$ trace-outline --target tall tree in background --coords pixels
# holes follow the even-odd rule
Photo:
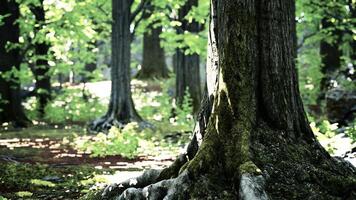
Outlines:
[[[39,104],[38,110],[40,114],[40,117],[43,117],[45,107],[50,100],[51,96],[51,78],[49,74],[50,68],[48,61],[48,55],[50,46],[43,36],[41,37],[37,37],[34,43],[34,54],[36,57],[36,61],[34,66],[31,66],[31,69],[34,75],[36,81],[35,86],[35,94],[38,99]],[[30,8],[35,17],[35,21],[37,25],[35,28],[36,35],[39,35],[46,23],[45,12],[43,5],[43,0],[39,0],[36,4],[30,6]]]
[[[142,0],[140,4],[137,6],[136,10],[131,13],[131,8],[134,0],[112,0],[112,38],[111,79],[111,93],[109,107],[107,113],[102,117],[94,121],[89,125],[89,129],[96,132],[109,130],[113,126],[119,126],[133,121],[138,122],[142,122],[142,119],[135,109],[132,97],[130,84],[131,78],[130,70],[131,44],[133,33],[130,32],[130,25],[138,14],[143,9],[147,2],[146,0]]]
[[[275,199],[305,199],[311,197],[317,199],[354,199],[356,195],[356,169],[341,159],[332,158],[318,143],[308,123],[299,92],[295,67],[296,49],[295,0],[230,0],[224,1],[212,0],[211,19],[209,38],[209,69],[218,69],[214,88],[203,105],[198,125],[202,137],[194,137],[186,153],[178,157],[171,167],[163,170],[152,170],[145,173],[140,177],[126,181],[121,184],[107,187],[101,197],[112,199],[116,197],[120,199]]]
[[[165,58],[164,48],[160,45],[160,35],[162,32],[162,26],[156,27],[156,22],[153,22],[148,25],[147,29],[144,34],[143,39],[143,57],[141,69],[138,73],[137,78],[141,79],[164,78],[168,78],[168,70]],[[149,9],[146,9],[144,13],[143,19],[148,19],[154,11],[154,6],[150,5]]]
[[[185,49],[177,49],[174,56],[174,65],[176,76],[176,98],[178,105],[182,105],[187,89],[192,99],[193,112],[196,113],[199,108],[201,100],[201,87],[199,67],[200,62],[200,58],[197,53],[189,54],[185,54]],[[183,34],[186,30],[193,33],[197,33],[201,30],[199,23],[195,21],[190,22],[185,18],[193,6],[198,6],[198,0],[187,0],[185,5],[180,8],[178,14],[178,19],[183,24],[179,27],[177,29],[178,34]]]
[[[2,19],[0,22],[0,122],[14,122],[14,126],[25,127],[29,122],[24,113],[21,103],[20,88],[20,84],[18,78],[13,75],[7,74],[14,70],[19,70],[21,61],[19,48],[9,47],[9,43],[12,44],[17,44],[19,41],[19,26],[17,22],[19,15],[19,7],[18,3],[14,0],[0,0],[0,15]]]
[[[321,20],[321,32],[325,34],[323,38],[320,42],[321,69],[321,72],[323,76],[320,82],[320,91],[318,100],[320,104],[320,101],[325,99],[326,92],[333,87],[332,82],[336,75],[341,69],[341,58],[343,53],[341,49],[343,36],[341,31],[338,26],[340,22],[341,18],[340,14],[338,12],[337,6],[334,8],[330,8],[326,2],[322,2],[320,3],[315,3],[319,7],[315,9],[321,9],[324,17]]]

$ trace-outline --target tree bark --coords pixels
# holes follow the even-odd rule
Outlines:
[[[40,40],[34,44],[35,54],[38,58],[36,60],[36,65],[33,67],[31,69],[34,75],[36,81],[35,86],[35,93],[39,103],[38,108],[39,113],[42,118],[45,113],[45,108],[47,104],[51,98],[51,78],[49,74],[50,68],[48,61],[48,53],[50,46],[47,41],[42,41]],[[32,12],[35,16],[36,22],[39,26],[35,28],[36,33],[37,32],[41,31],[46,21],[45,16],[45,11],[43,5],[43,0],[39,0],[39,5],[32,6],[31,9]]]
[[[130,53],[131,48],[130,17],[130,11],[131,5],[130,0],[122,0],[120,1],[112,0],[112,16],[113,20],[112,25],[112,47],[111,82],[111,93],[109,107],[106,115],[92,122],[89,126],[89,130],[96,132],[109,130],[113,126],[121,126],[133,121],[139,122],[143,122],[141,117],[138,114],[134,107],[134,104],[132,98],[130,84],[131,79],[130,74]]]
[[[143,42],[143,59],[141,68],[137,75],[138,80],[139,79],[143,79],[166,78],[168,77],[168,70],[167,65],[165,59],[165,55],[163,47],[161,47],[160,43],[160,39],[159,37],[162,32],[162,26],[154,28],[153,26],[149,26],[149,31],[144,33]]]
[[[20,56],[20,52],[19,48],[8,49],[7,46],[8,43],[17,44],[19,40],[19,26],[17,22],[19,15],[19,5],[15,1],[1,0],[0,3],[0,15],[5,17],[2,22],[3,23],[0,27],[0,123],[5,122],[13,122],[15,127],[24,127],[28,125],[29,121],[26,117],[24,113],[23,108],[21,104],[20,85],[18,77],[13,76],[6,78],[2,75],[14,69],[20,70],[19,69],[21,61]]]
[[[224,1],[212,0],[211,9],[211,20],[209,36],[209,55],[208,62],[212,65],[217,64],[217,76],[211,79],[217,81],[213,90],[212,107],[199,148],[193,158],[187,156],[185,162],[179,157],[172,167],[180,160],[183,164],[163,179],[158,178],[166,171],[147,171],[144,175],[128,182],[138,181],[136,185],[125,184],[108,186],[100,198],[135,199],[354,199],[356,195],[356,169],[343,160],[331,157],[316,140],[308,124],[298,89],[295,65],[296,47],[295,12],[295,0],[228,0]]]
[[[326,30],[331,28],[335,28],[335,30],[331,31],[332,35],[335,39],[333,43],[331,43],[325,40],[321,40],[320,45],[321,67],[321,71],[323,76],[320,82],[320,93],[317,101],[325,100],[325,96],[327,91],[332,88],[332,81],[336,74],[341,68],[341,60],[342,52],[340,48],[342,41],[342,32],[336,29],[336,28],[330,20],[332,19],[327,18],[323,18],[321,22],[322,29]]]
[[[200,63],[200,59],[199,55],[195,53],[187,55],[184,53],[185,49],[177,49],[175,54],[174,61],[174,65],[176,76],[176,99],[179,106],[181,106],[183,102],[186,90],[189,93],[192,99],[193,113],[197,112],[199,108],[202,96],[201,91],[200,76],[199,67]],[[187,31],[194,33],[198,33],[200,30],[199,24],[195,21],[190,23],[184,18],[189,12],[193,7],[198,5],[198,0],[188,0],[183,7],[179,8],[178,19],[182,24],[177,30],[177,34],[182,34]]]

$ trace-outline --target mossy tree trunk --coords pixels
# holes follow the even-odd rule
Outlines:
[[[51,98],[51,86],[50,67],[48,63],[48,55],[50,46],[48,42],[40,40],[34,44],[34,47],[36,59],[35,65],[31,69],[34,75],[36,81],[35,86],[35,93],[39,103],[38,112],[39,110],[40,117],[44,117],[45,108],[47,104]],[[35,17],[38,26],[35,31],[38,32],[42,30],[45,25],[46,21],[45,16],[45,11],[43,5],[43,0],[40,0],[38,5],[31,6],[31,10]]]
[[[25,115],[21,103],[20,89],[20,84],[18,78],[12,75],[10,77],[5,75],[14,69],[19,70],[20,65],[21,61],[19,48],[9,48],[8,43],[17,44],[19,41],[19,26],[17,22],[19,15],[19,5],[13,0],[10,1],[6,0],[0,0],[0,16],[6,16],[0,23],[0,124],[3,122],[14,122],[15,126],[23,127],[28,125],[28,120]]]
[[[131,77],[130,70],[131,44],[132,36],[130,31],[131,15],[131,7],[133,2],[130,0],[112,0],[112,16],[113,20],[112,25],[112,53],[111,76],[111,93],[109,107],[106,115],[94,121],[89,125],[89,129],[94,132],[105,131],[109,130],[113,126],[121,126],[133,121],[142,122],[142,120],[135,109],[132,98],[130,85]]]
[[[208,70],[217,69],[217,77],[210,77],[215,86],[208,85],[207,92],[212,91],[212,96],[207,95],[208,100],[203,105],[211,111],[201,115],[209,118],[200,117],[198,126],[202,120],[201,137],[195,135],[186,154],[179,156],[172,166],[161,171],[153,170],[145,172],[142,176],[118,185],[108,186],[105,191],[96,197],[107,199],[176,199],[354,199],[356,195],[356,169],[341,159],[332,158],[317,142],[308,124],[299,93],[295,65],[296,49],[295,0],[228,0],[224,1],[212,0],[211,9],[211,20],[209,36],[209,47]]]
[[[200,57],[197,53],[189,54],[185,54],[185,49],[177,49],[174,56],[174,67],[176,75],[176,98],[178,105],[182,105],[186,91],[189,93],[192,100],[193,112],[195,113],[198,111],[202,97],[199,67],[200,65]],[[185,31],[188,31],[192,33],[198,33],[200,30],[200,25],[195,21],[189,22],[185,18],[193,6],[198,6],[198,0],[188,0],[179,10],[178,16],[178,20],[182,22],[182,24],[177,30],[177,34],[184,34]]]

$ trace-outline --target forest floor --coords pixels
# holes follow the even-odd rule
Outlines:
[[[35,128],[13,131],[7,131],[0,133],[0,195],[9,199],[76,199],[83,195],[91,188],[99,187],[104,184],[114,183],[120,182],[132,177],[138,176],[143,170],[152,168],[159,169],[168,166],[174,159],[174,153],[164,153],[155,156],[142,154],[132,159],[125,158],[121,156],[92,157],[90,153],[81,151],[73,147],[71,143],[74,138],[83,137],[95,137],[86,135],[79,128],[55,129],[51,128],[35,127]]]
[[[86,194],[90,189],[94,189],[110,183],[119,183],[129,178],[138,176],[146,169],[160,169],[170,165],[175,158],[184,148],[185,143],[189,140],[190,133],[185,130],[191,130],[191,125],[170,124],[169,117],[172,108],[163,109],[162,104],[170,105],[170,96],[163,94],[161,84],[157,81],[147,84],[136,80],[132,82],[136,107],[143,118],[153,123],[156,127],[154,131],[139,138],[139,149],[131,159],[118,155],[102,156],[94,156],[92,152],[80,149],[76,143],[86,141],[94,141],[99,135],[91,135],[86,132],[86,123],[64,123],[57,125],[51,125],[47,123],[36,122],[35,126],[25,129],[15,129],[0,127],[0,199],[77,199]],[[99,98],[102,105],[106,106],[110,95],[110,81],[104,81],[95,83],[86,83],[85,88],[92,95]],[[54,100],[61,105],[56,111],[65,110],[62,99]],[[74,85],[67,88],[81,91],[84,85]],[[68,104],[74,102],[77,109],[79,102],[69,98]],[[58,118],[64,118],[70,114],[65,112]],[[53,115],[61,115],[60,111]],[[71,96],[79,95],[74,92]],[[75,109],[69,112],[76,113]]]
[[[184,151],[184,146],[189,140],[194,120],[178,119],[172,120],[171,116],[172,108],[172,98],[171,89],[165,84],[157,82],[141,82],[133,79],[133,98],[137,109],[141,116],[156,126],[155,130],[144,134],[132,133],[140,142],[139,149],[131,159],[118,155],[95,155],[91,152],[78,148],[78,143],[85,141],[95,141],[99,135],[91,135],[86,132],[85,123],[69,123],[65,122],[60,125],[38,124],[26,129],[16,129],[6,130],[0,127],[0,199],[77,199],[86,194],[89,190],[102,187],[107,184],[121,182],[129,178],[138,176],[146,169],[160,169],[170,165],[180,151]],[[316,134],[321,144],[334,156],[342,156],[356,166],[356,144],[344,134],[337,134],[326,137],[325,134]],[[61,105],[52,112],[63,111],[61,117],[61,112],[52,113],[55,117],[62,119],[77,112],[81,115],[91,113],[86,110],[82,111],[78,106],[80,101],[68,97],[77,95],[78,91],[82,91],[83,85],[68,87],[76,90],[53,104]],[[88,83],[84,86],[92,95],[99,98],[103,108],[107,105],[110,94],[110,81],[103,81],[95,83]],[[65,105],[71,102],[75,105],[69,108],[77,110],[64,110]],[[184,117],[189,111],[181,112]]]

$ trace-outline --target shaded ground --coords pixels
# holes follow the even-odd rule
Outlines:
[[[128,159],[121,156],[91,157],[90,153],[76,150],[69,142],[75,137],[94,137],[92,136],[87,136],[78,129],[46,129],[32,128],[20,131],[0,131],[0,195],[10,199],[76,199],[83,195],[91,188],[99,187],[104,184],[115,182],[119,182],[138,175],[145,169],[152,168],[162,168],[169,165],[174,159],[173,154],[167,154],[163,153],[158,156],[140,155],[133,159]]]

